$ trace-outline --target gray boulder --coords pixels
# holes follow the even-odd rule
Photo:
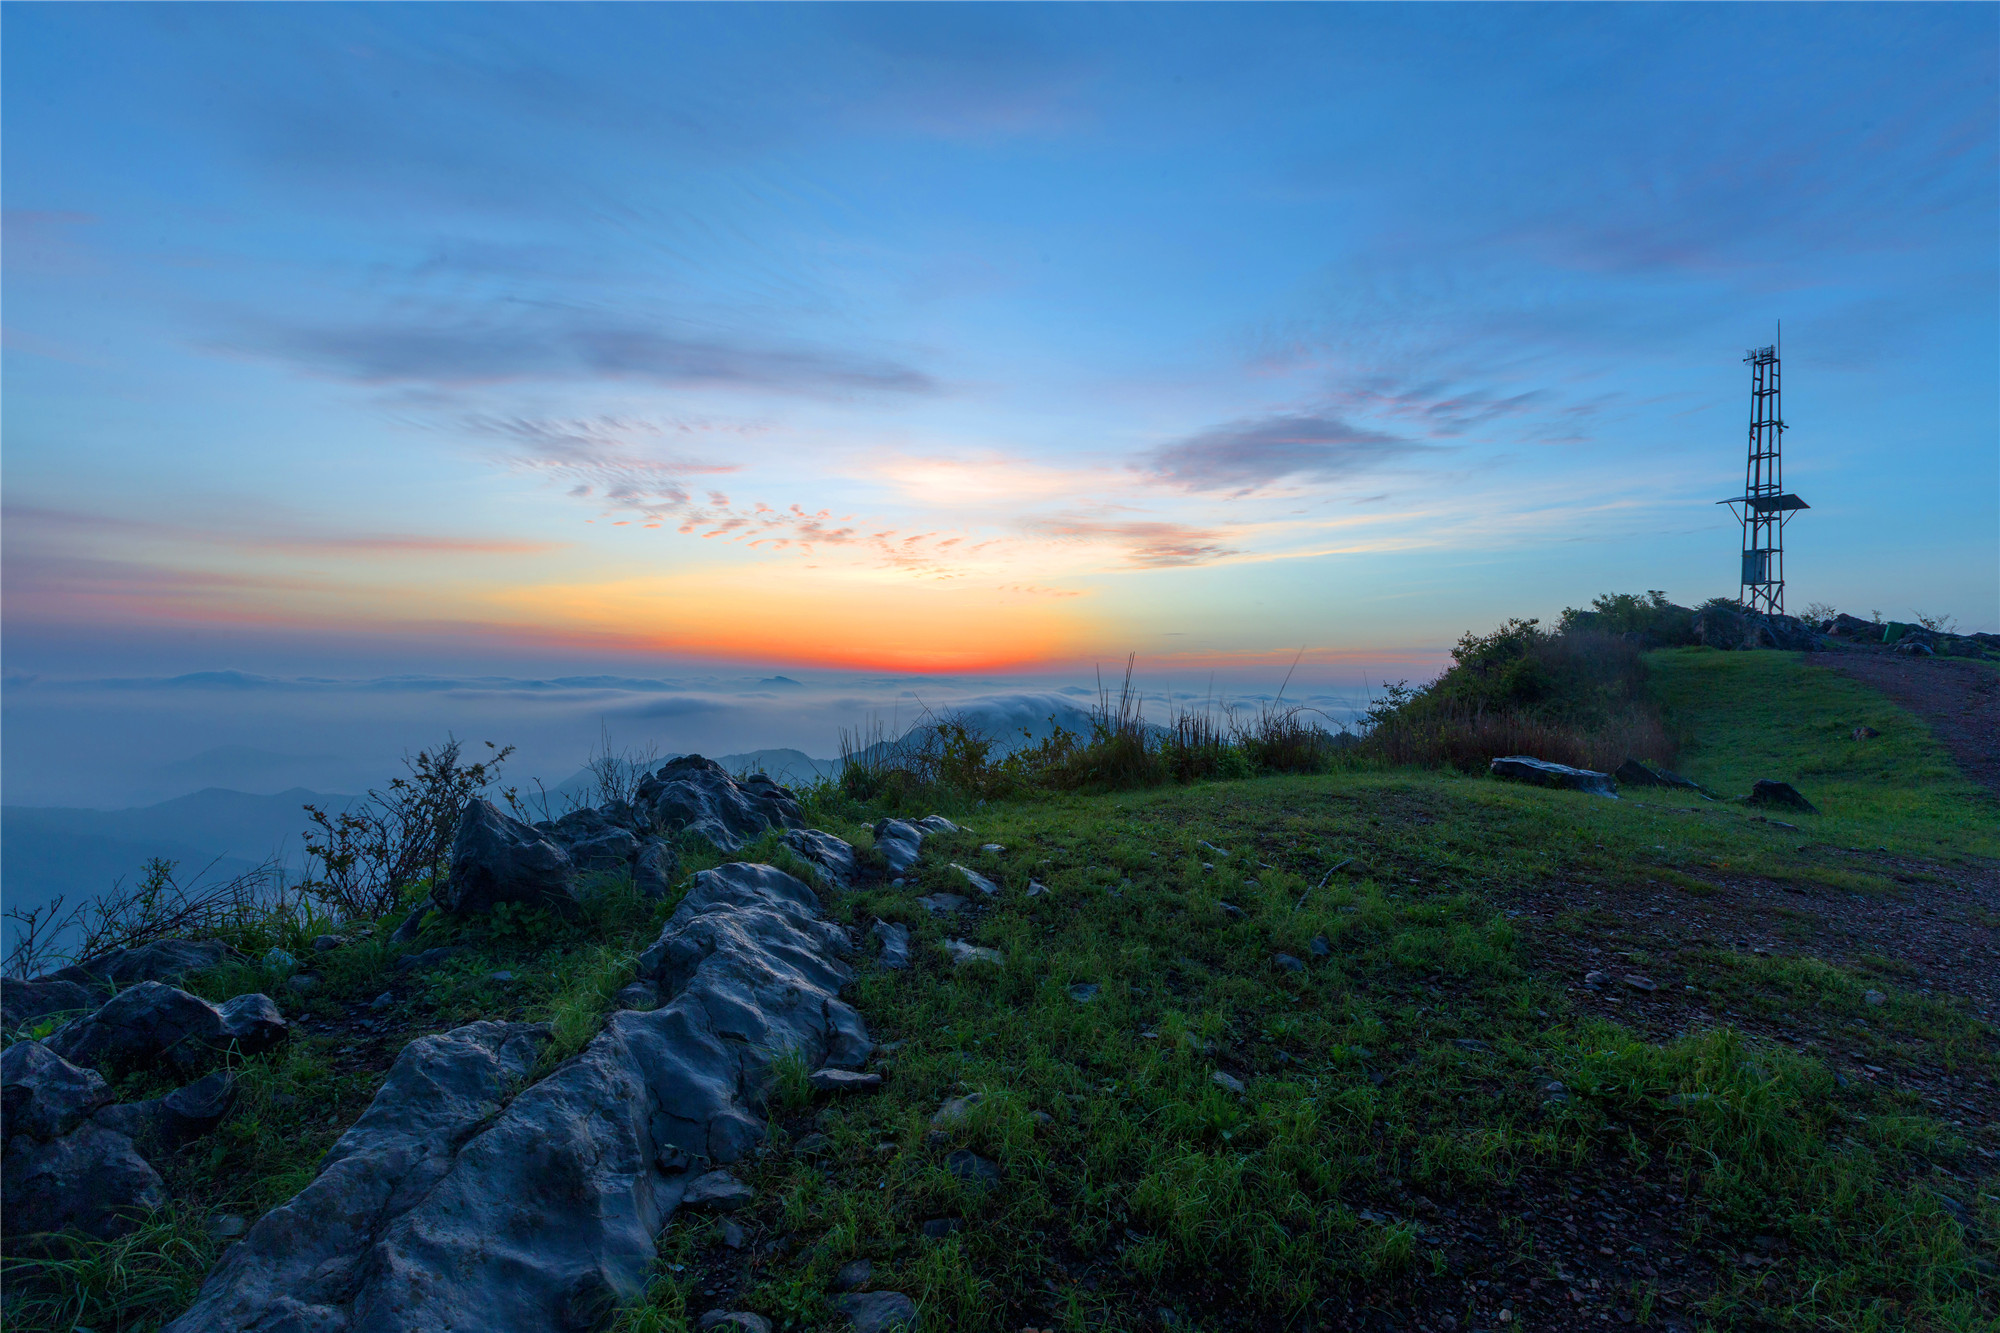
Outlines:
[[[811,866],[819,883],[828,889],[847,890],[856,887],[862,877],[854,846],[842,839],[816,828],[789,831],[781,841],[784,846]]]
[[[252,1056],[283,1042],[289,1030],[274,1003],[263,994],[244,994],[218,1007],[187,992],[156,982],[144,982],[121,992],[86,1017],[73,1021],[48,1039],[48,1048],[71,1063],[111,1072],[148,1068],[163,1063],[177,1069],[194,1071],[226,1050]]]
[[[547,1036],[546,1029],[529,1024],[482,1022],[411,1042],[398,1058],[370,1106],[330,1149],[315,1180],[290,1201],[270,1211],[217,1263],[188,1312],[171,1327],[179,1333],[227,1329],[335,1330],[392,1318],[379,1298],[398,1275],[379,1270],[369,1247],[427,1197],[452,1167],[460,1144],[505,1105],[513,1088],[533,1070]],[[393,1321],[390,1327],[434,1327]]]
[[[845,933],[820,917],[812,889],[770,866],[734,863],[698,874],[639,968],[671,997],[657,1011],[614,1013],[586,1049],[506,1103],[505,1090],[534,1063],[537,1041],[504,1071],[490,1048],[470,1064],[493,1069],[472,1093],[443,1097],[433,1086],[442,1075],[416,1053],[444,1042],[479,1046],[472,1032],[510,1026],[487,1024],[411,1043],[363,1119],[337,1144],[321,1177],[288,1204],[266,1215],[217,1267],[172,1333],[476,1328],[489,1333],[587,1327],[644,1292],[655,1259],[657,1234],[697,1178],[745,1157],[764,1136],[763,1108],[780,1054],[796,1051],[810,1066],[859,1066],[872,1048],[860,1019],[836,994],[850,978]],[[365,1170],[355,1159],[364,1146],[373,1153]]]
[[[1627,758],[1612,774],[1619,785],[1626,786],[1657,786],[1702,792],[1704,788],[1693,780],[1664,769],[1655,769],[1635,759]]]
[[[1528,782],[1536,785],[1564,788],[1617,799],[1615,787],[1609,775],[1591,770],[1579,769],[1527,756],[1516,755],[1496,758],[1490,762],[1489,769],[1493,777]]]
[[[160,1176],[137,1152],[130,1138],[89,1122],[61,1137],[42,1142],[23,1134],[10,1136],[0,1167],[0,1220],[12,1249],[27,1237],[73,1229],[106,1241],[135,1230],[146,1214],[165,1205],[167,1198]]]
[[[0,1053],[0,1133],[9,1139],[19,1134],[43,1141],[67,1135],[112,1098],[107,1081],[94,1070],[73,1065],[38,1041],[21,1040]]]
[[[474,798],[466,804],[453,845],[449,873],[444,884],[432,890],[437,905],[452,913],[485,913],[501,902],[551,905],[567,911],[578,901],[573,881],[573,864],[568,854],[544,833],[503,813],[488,800]]]
[[[910,931],[905,924],[877,921],[871,931],[872,937],[879,941],[881,948],[881,965],[887,969],[898,970],[907,969],[910,964]]]
[[[657,901],[664,898],[671,888],[678,874],[678,856],[671,844],[659,837],[651,837],[641,846],[634,859],[632,872],[634,888],[648,900]]]
[[[876,849],[883,854],[892,874],[900,875],[908,871],[917,861],[926,830],[909,821],[890,818],[879,821],[873,828]]]
[[[1793,617],[1781,614],[1769,615],[1725,603],[1709,605],[1696,612],[1692,621],[1692,633],[1695,641],[1705,646],[1727,650],[1771,649],[1793,651],[1823,651],[1825,647],[1816,629]]]
[[[566,849],[574,867],[579,871],[617,871],[629,868],[640,851],[641,841],[631,832],[622,828],[610,828],[592,837],[569,844]]]
[[[834,1309],[848,1319],[856,1333],[886,1333],[894,1329],[914,1327],[917,1321],[917,1307],[907,1295],[897,1292],[846,1293],[834,1298],[830,1303]]]
[[[0,1026],[12,1031],[52,1015],[86,1012],[96,1006],[102,995],[94,988],[71,980],[52,978],[22,979],[0,977]]]
[[[1790,784],[1768,779],[1761,779],[1754,782],[1752,792],[1746,799],[1749,804],[1761,806],[1781,808],[1816,814],[1820,812]]]
[[[971,887],[984,895],[995,896],[999,893],[999,886],[989,878],[954,861],[950,868],[960,874]]]
[[[695,754],[670,762],[638,785],[637,798],[643,810],[662,828],[700,835],[722,852],[733,853],[772,828],[796,829],[805,825],[792,793],[760,774],[738,783],[719,764]]]
[[[227,1070],[218,1070],[163,1097],[105,1107],[95,1113],[93,1123],[127,1136],[141,1152],[171,1151],[214,1130],[233,1107],[236,1095],[235,1076]]]

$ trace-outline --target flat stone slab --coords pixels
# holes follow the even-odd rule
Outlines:
[[[991,879],[954,861],[950,867],[962,876],[972,888],[987,896],[996,896],[999,892],[999,886]]]
[[[1597,771],[1574,768],[1528,756],[1517,755],[1496,758],[1489,762],[1489,771],[1494,777],[1545,786],[1579,791],[1588,794],[1617,799],[1615,785],[1610,775]]]
[[[881,1086],[882,1079],[879,1074],[832,1068],[823,1068],[812,1073],[809,1077],[809,1083],[813,1090],[832,1093],[849,1093],[875,1090]]]

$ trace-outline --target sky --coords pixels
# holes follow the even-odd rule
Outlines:
[[[106,763],[168,764],[221,745],[377,758],[446,725],[547,731],[551,773],[588,749],[607,710],[663,749],[833,748],[836,729],[902,698],[1086,686],[1134,652],[1152,688],[1272,693],[1296,660],[1295,690],[1324,701],[1436,669],[1461,631],[1657,587],[1685,604],[1737,592],[1736,528],[1716,500],[1741,490],[1751,348],[1783,335],[1787,485],[1812,504],[1788,529],[1789,600],[2000,630],[1999,11],[1990,6],[68,5],[0,5],[4,536],[5,800],[84,800]],[[773,670],[806,682],[814,706],[745,704]]]

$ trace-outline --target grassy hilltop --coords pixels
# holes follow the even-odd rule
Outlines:
[[[927,1329],[1999,1328],[2000,1046],[1984,1017],[2000,869],[2000,804],[1956,770],[1921,722],[1869,689],[1783,653],[1656,650],[1587,680],[1589,713],[1523,709],[1515,717],[1585,744],[1652,735],[1682,772],[1726,797],[1765,777],[1793,782],[1822,812],[1786,814],[1667,788],[1628,789],[1621,801],[1499,782],[1454,768],[1392,764],[1365,745],[1323,756],[1318,771],[1110,789],[1061,755],[1074,784],[1001,781],[978,755],[965,760],[989,780],[922,786],[829,782],[803,796],[812,823],[864,847],[880,814],[939,811],[967,829],[929,842],[910,882],[830,899],[830,914],[863,931],[877,918],[913,927],[912,970],[863,968],[849,995],[886,1051],[879,1093],[828,1102],[789,1068],[775,1093],[770,1150],[738,1171],[759,1196],[729,1221],[675,1220],[648,1301],[616,1316],[621,1330],[681,1330],[710,1308],[756,1310],[783,1328],[835,1327],[825,1302],[836,1269],[866,1257],[875,1284],[915,1295]],[[606,881],[581,922],[505,914],[427,937],[473,947],[435,970],[399,978],[387,930],[330,954],[291,1046],[245,1065],[242,1109],[170,1165],[175,1210],[127,1240],[9,1265],[10,1326],[138,1330],[179,1313],[218,1251],[209,1218],[260,1213],[298,1190],[409,1038],[486,1016],[553,1022],[556,1058],[582,1048],[668,911]],[[954,861],[1000,882],[999,896],[935,917],[918,895],[970,892]],[[240,967],[190,985],[216,999],[283,981]],[[997,949],[1004,962],[952,965],[946,938]],[[943,1102],[977,1093],[965,1116],[934,1126]],[[773,837],[736,859],[786,862]],[[997,1183],[964,1166],[963,1148],[998,1166]],[[1237,750],[1211,773],[1256,767]]]

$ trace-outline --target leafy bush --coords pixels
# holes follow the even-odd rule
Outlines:
[[[405,889],[424,880],[436,880],[446,871],[450,848],[466,803],[496,781],[500,767],[515,747],[486,746],[494,753],[480,762],[462,763],[462,742],[450,737],[443,745],[405,759],[408,775],[391,779],[386,790],[373,789],[350,809],[333,815],[310,803],[303,808],[316,828],[305,835],[304,843],[312,868],[301,888],[315,900],[350,920],[374,919],[395,909]],[[512,804],[514,792],[502,793]]]

